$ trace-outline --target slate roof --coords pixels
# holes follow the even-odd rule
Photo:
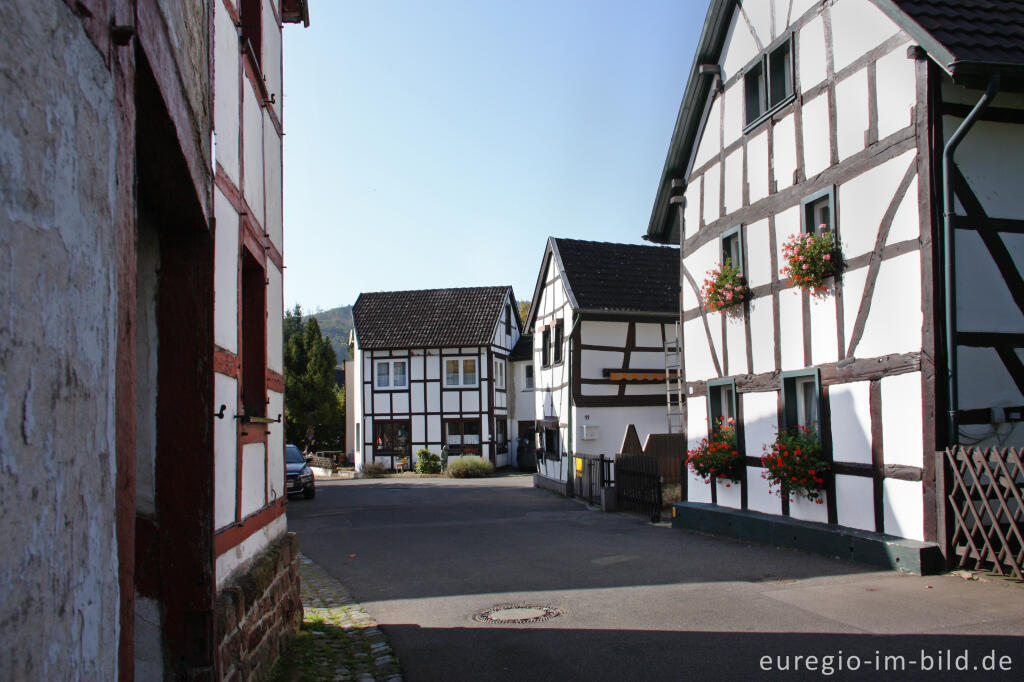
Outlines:
[[[511,286],[498,286],[367,293],[360,294],[353,308],[353,320],[359,347],[363,349],[392,349],[489,345],[506,299],[512,295]]]
[[[945,66],[966,62],[1015,65],[1024,65],[1024,3],[1018,0],[921,0],[889,0],[900,10],[931,36],[953,57]],[[933,53],[941,51],[924,45],[936,58],[947,56]],[[904,23],[904,28],[913,35],[915,31]]]
[[[570,295],[579,310],[618,312],[636,312],[678,314],[679,270],[679,249],[671,247],[610,243],[559,238],[553,238],[554,251],[565,272]]]
[[[521,336],[509,355],[509,359],[512,361],[531,360],[533,353],[533,334],[525,334]]]

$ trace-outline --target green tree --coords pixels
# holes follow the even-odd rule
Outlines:
[[[519,301],[518,304],[518,311],[522,322],[525,324],[530,308],[531,302],[527,301]]]
[[[287,441],[304,449],[331,450],[344,448],[344,391],[336,386],[334,374],[336,356],[328,338],[323,337],[316,319],[312,317],[302,317],[301,308],[297,307],[285,317],[285,335],[287,339],[284,349],[285,373],[285,408]]]

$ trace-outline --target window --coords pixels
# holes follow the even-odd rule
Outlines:
[[[722,265],[731,265],[741,272],[743,271],[742,240],[742,226],[737,226],[724,233],[721,239],[721,261]]]
[[[391,421],[374,420],[374,444],[376,448],[375,454],[409,454],[409,421],[397,420]]]
[[[830,186],[802,200],[802,232],[807,233],[823,232],[827,230],[835,231],[836,225],[835,198],[835,186]]]
[[[498,417],[495,422],[495,441],[496,453],[508,453],[507,421],[504,418]]]
[[[532,363],[528,363],[524,365],[524,390],[534,390],[534,367]]]
[[[481,451],[480,445],[481,439],[481,424],[479,419],[454,419],[445,421],[445,444],[449,446],[449,450],[453,454],[479,455]]]
[[[511,326],[511,306],[506,304],[505,311],[505,335],[512,335]]]
[[[545,327],[542,333],[542,366],[545,367],[551,364],[551,327]]]
[[[407,372],[407,360],[382,360],[375,362],[375,387],[379,389],[399,389],[407,387],[408,383]]]
[[[266,283],[264,268],[247,250],[243,249],[242,257],[241,294],[241,369],[242,399],[245,415],[262,417],[266,416]]]
[[[735,418],[737,413],[735,383],[734,379],[708,381],[708,407],[709,421],[712,428],[717,428],[720,418],[726,420]]]
[[[445,387],[449,387],[454,388],[476,386],[478,382],[477,365],[477,358],[449,358],[445,360]]]
[[[547,459],[560,459],[559,444],[559,429],[556,427],[544,427],[544,454]]]
[[[496,358],[495,361],[495,384],[496,388],[506,388],[506,379],[505,372],[506,368],[504,359]]]
[[[563,356],[563,320],[558,320],[555,324],[552,357],[552,363],[555,364],[562,362]]]
[[[239,26],[243,43],[247,42],[257,66],[261,66],[262,22],[262,0],[242,0],[239,4]]]
[[[781,45],[763,55],[744,75],[744,83],[746,122],[748,127],[760,121],[768,114],[788,102],[794,96],[794,76],[793,67],[792,36],[789,36]]]
[[[820,430],[820,381],[817,369],[797,372],[783,373],[782,377],[783,409],[784,427],[789,428],[799,426],[814,430]]]
[[[356,452],[361,452],[360,431],[360,423],[355,423],[355,429],[354,448]]]

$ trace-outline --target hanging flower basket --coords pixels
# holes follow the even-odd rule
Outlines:
[[[707,273],[702,290],[703,305],[706,310],[713,311],[720,311],[740,304],[749,297],[749,290],[744,277],[740,270],[732,265],[730,260],[726,259],[725,263],[714,268]]]
[[[819,293],[826,291],[825,279],[834,275],[838,258],[833,232],[821,224],[819,233],[802,233],[791,236],[783,245],[783,255],[786,262],[784,267],[780,270],[780,274],[789,278],[793,285]]]
[[[713,477],[739,483],[742,475],[743,459],[736,448],[735,419],[719,418],[708,437],[702,439],[696,448],[688,451],[687,463],[695,473],[709,483]]]
[[[824,503],[821,495],[825,482],[825,478],[829,465],[823,457],[821,444],[816,432],[805,427],[799,427],[780,431],[774,443],[763,447],[762,464],[765,470],[761,476],[768,480],[770,488],[781,496],[794,497],[804,497],[819,504]]]

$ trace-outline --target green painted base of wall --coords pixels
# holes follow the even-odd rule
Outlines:
[[[804,521],[746,510],[731,509],[703,503],[681,502],[672,505],[672,527],[734,538],[740,540],[790,548],[920,575],[938,574],[945,570],[944,559],[937,544],[832,525]]]

